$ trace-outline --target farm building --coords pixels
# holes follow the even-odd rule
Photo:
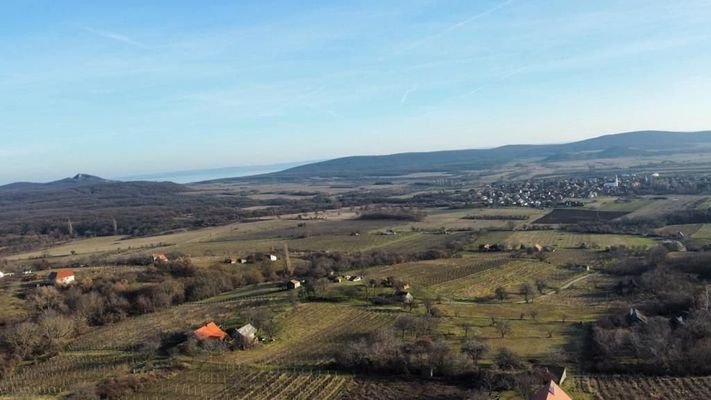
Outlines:
[[[627,322],[630,324],[639,323],[637,322],[646,324],[648,320],[649,319],[638,310],[639,309],[634,308],[630,308],[630,309],[626,317]]]
[[[546,386],[542,388],[537,392],[529,399],[533,400],[572,400],[572,398],[566,393],[554,382],[550,381]]]
[[[250,324],[246,324],[234,332],[234,340],[242,349],[252,346],[257,340],[257,335],[256,337],[257,329]]]
[[[61,269],[63,270],[55,271],[51,272],[48,277],[49,284],[60,285],[66,285],[70,284],[75,281],[75,275],[73,271],[66,269]]]
[[[532,249],[533,251],[538,253],[543,252],[544,248],[539,244],[534,244],[532,247]]]
[[[287,282],[287,289],[295,289],[300,287],[301,286],[301,282],[298,280],[289,280],[291,281]]]
[[[154,263],[165,263],[169,262],[169,260],[167,256],[165,254],[161,253],[156,253],[152,254],[152,259]]]
[[[675,240],[666,240],[661,242],[662,246],[668,251],[673,252],[682,252],[686,251],[686,247],[679,241]]]
[[[362,277],[355,275],[357,276],[352,276],[348,279],[353,282],[357,282],[362,280]]]
[[[244,258],[238,258],[237,261],[237,263],[242,264],[247,264],[249,262],[248,259]]]
[[[562,385],[567,377],[567,370],[564,366],[556,365],[544,365],[540,364],[535,366],[533,370],[540,372],[558,385]]]
[[[338,276],[333,276],[329,277],[329,280],[334,283],[340,283],[342,282],[342,278]]]
[[[238,260],[230,257],[226,257],[224,261],[225,264],[237,264]]]
[[[394,288],[399,292],[407,292],[411,288],[410,284],[403,282],[397,282],[394,284]]]
[[[213,322],[210,322],[197,329],[193,332],[195,337],[199,340],[224,340],[227,335],[220,327]]]
[[[267,254],[265,257],[266,260],[271,261],[277,261],[278,259],[278,257],[276,255],[272,254]]]
[[[0,271],[0,278],[4,278],[4,277],[12,275],[12,273],[7,273]]]
[[[405,304],[411,304],[414,300],[414,298],[411,293],[404,291],[399,291],[394,294],[394,296],[397,300],[397,301],[401,302]]]

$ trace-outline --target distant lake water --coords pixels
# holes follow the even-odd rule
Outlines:
[[[307,162],[301,162],[254,166],[246,166],[211,169],[181,171],[138,175],[117,178],[126,181],[134,180],[157,181],[168,181],[178,183],[191,183],[219,179],[239,177],[257,175],[271,173],[311,163],[310,161]]]

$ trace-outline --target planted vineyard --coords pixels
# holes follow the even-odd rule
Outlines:
[[[344,338],[376,331],[391,325],[395,317],[392,313],[368,311],[342,305],[310,303],[298,306],[284,318],[283,325],[288,328],[283,330],[278,340],[264,345],[246,352],[237,352],[226,354],[224,358],[237,363],[259,363],[271,365],[306,366],[321,366],[331,362],[335,351]]]
[[[506,255],[488,255],[484,257],[477,255],[477,256],[458,259],[453,259],[430,261],[408,263],[384,267],[379,267],[368,269],[366,276],[369,279],[383,279],[389,276],[394,276],[409,283],[415,288],[432,286],[446,282],[456,280],[479,272],[498,267],[507,261]]]
[[[711,377],[690,377],[686,378],[666,377],[623,376],[619,375],[612,376],[604,375],[602,376],[583,376],[575,379],[575,388],[578,393],[584,394],[595,400],[618,400],[639,399],[660,400],[673,399],[696,400],[706,400],[711,399]]]
[[[517,260],[513,261],[507,260],[508,262],[495,268],[489,268],[457,279],[449,280],[435,286],[436,292],[449,294],[455,298],[474,298],[492,295],[495,288],[500,287],[506,288],[513,292],[517,291],[520,284],[533,282],[539,279],[544,279],[550,285],[557,285],[574,275],[571,271],[563,269],[555,265],[534,260]]]
[[[133,365],[142,360],[140,355],[120,353],[90,354],[75,354],[70,353],[57,356],[45,361],[40,361],[33,365],[24,366],[0,380],[0,396],[7,396],[11,398],[56,395],[69,390],[79,384],[96,382],[113,375],[124,374],[128,373]]]
[[[314,370],[280,369],[264,369],[231,364],[205,363],[196,369],[183,371],[163,380],[149,384],[136,393],[131,394],[130,398],[140,400],[165,399],[183,399],[187,400],[202,399],[208,400],[219,399],[229,400],[240,399],[260,400],[299,399],[312,399],[316,398],[328,400],[338,398],[343,389],[348,385],[350,378],[330,372]]]

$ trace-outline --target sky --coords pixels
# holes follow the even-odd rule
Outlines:
[[[4,0],[0,9],[0,183],[22,180],[47,181],[83,172],[110,178],[175,171],[320,160],[351,155],[491,147],[514,143],[560,143],[616,132],[649,129],[688,131],[711,128],[711,0],[665,1],[644,0],[548,1],[501,0],[227,1],[138,1]]]

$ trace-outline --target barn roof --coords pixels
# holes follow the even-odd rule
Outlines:
[[[531,397],[531,400],[572,400],[554,381],[550,381],[546,386],[542,388]]]
[[[242,327],[238,329],[237,328],[237,333],[241,335],[246,337],[255,335],[257,331],[255,327],[250,324],[247,324]]]
[[[197,339],[202,340],[212,339],[216,339],[220,340],[224,339],[227,335],[222,329],[213,322],[210,322],[205,325],[195,330],[194,333]]]
[[[60,270],[51,272],[49,275],[49,279],[56,280],[64,279],[75,275],[73,271],[68,269],[62,269]]]

